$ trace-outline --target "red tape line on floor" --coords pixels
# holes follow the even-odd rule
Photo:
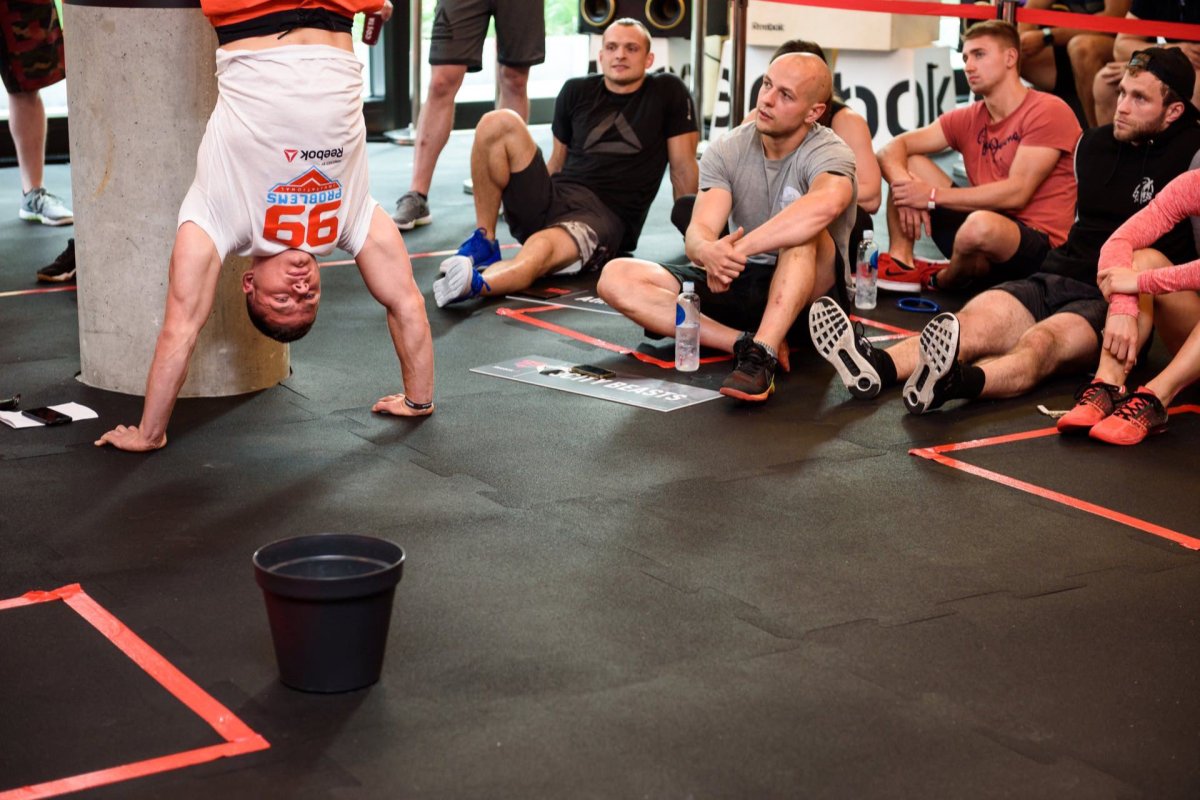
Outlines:
[[[1173,542],[1191,550],[1200,550],[1200,539],[1167,528],[1078,498],[961,461],[943,454],[958,451],[1056,435],[1058,430],[1052,427],[958,443],[941,445],[933,447],[912,449],[909,453],[993,482],[1046,499],[1128,526]],[[1186,405],[1169,409],[1169,414],[1184,413],[1200,413],[1200,406]]]
[[[84,592],[80,584],[73,584],[51,591],[35,591],[13,599],[0,601],[0,610],[46,602],[63,601],[181,702],[200,717],[224,739],[226,743],[200,748],[0,792],[0,800],[28,800],[51,797],[229,757],[267,749],[271,745],[224,706],[187,677],[144,641]]]
[[[515,309],[502,307],[495,310],[498,315],[511,318],[576,340],[584,343],[634,358],[639,361],[666,369],[674,369],[674,362],[654,357],[625,346],[612,343],[530,315],[559,310],[563,310],[563,306],[548,305],[529,308]],[[699,359],[701,364],[716,363],[731,360],[730,354]]]
[[[1058,11],[1019,8],[1015,9],[1017,23],[1065,27],[1107,33],[1128,33],[1153,39],[1158,36],[1170,39],[1200,41],[1200,25],[1187,23],[1142,20]],[[915,0],[769,0],[778,3],[850,11],[859,11],[945,17],[979,20],[997,18],[997,7],[990,5],[945,5],[934,2],[919,2]]]

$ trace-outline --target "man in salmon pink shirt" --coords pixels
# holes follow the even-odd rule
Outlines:
[[[942,288],[963,287],[989,275],[994,281],[1024,277],[1036,271],[1051,248],[1062,244],[1073,221],[1076,198],[1072,159],[1081,130],[1069,106],[1058,97],[1027,88],[1020,80],[1020,50],[1017,30],[1007,22],[991,20],[975,24],[964,34],[963,53],[967,84],[983,99],[947,113],[928,126],[902,134],[878,151],[881,170],[890,187],[887,210],[889,248],[879,259],[879,287],[893,291],[918,292],[924,286]],[[928,157],[950,147],[962,154],[969,186],[958,186]],[[913,258],[913,244],[925,232],[949,261],[920,261]]]

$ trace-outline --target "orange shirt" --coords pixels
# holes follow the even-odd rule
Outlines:
[[[300,8],[322,8],[351,17],[358,12],[374,13],[383,7],[383,0],[201,0],[202,9],[213,25],[218,26],[239,23],[272,13]]]

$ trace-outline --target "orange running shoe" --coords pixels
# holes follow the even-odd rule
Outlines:
[[[1076,405],[1057,421],[1057,429],[1062,434],[1085,433],[1101,421],[1111,415],[1126,397],[1125,388],[1095,380],[1081,387],[1075,394]]]
[[[1149,435],[1163,432],[1167,429],[1168,417],[1166,410],[1157,396],[1143,385],[1127,398],[1112,414],[1091,428],[1089,436],[1100,441],[1117,445],[1136,445]]]

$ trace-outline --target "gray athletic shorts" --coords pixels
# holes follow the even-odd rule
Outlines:
[[[482,51],[490,19],[495,18],[497,45],[497,59],[502,66],[525,67],[545,62],[544,0],[438,0],[433,21],[429,59],[431,65],[465,65],[470,73],[482,70]]]

